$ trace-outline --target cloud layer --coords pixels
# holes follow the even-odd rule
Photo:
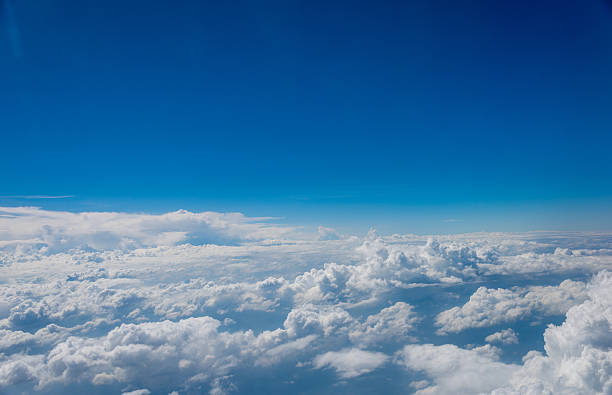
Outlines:
[[[427,237],[412,235],[379,236],[374,230],[362,237],[341,234],[322,226],[311,234],[276,224],[265,218],[248,218],[240,214],[174,212],[160,215],[112,213],[65,213],[26,207],[0,209],[0,391],[11,394],[24,392],[65,393],[69,392],[138,393],[323,392],[333,384],[340,392],[365,393],[384,388],[389,391],[445,394],[468,393],[611,393],[612,303],[612,235],[573,233],[474,234]]]

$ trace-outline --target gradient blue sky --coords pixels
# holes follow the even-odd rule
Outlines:
[[[385,232],[437,233],[488,230],[578,229],[609,229],[612,218],[612,3],[604,1],[560,1],[250,2],[213,2],[2,0],[0,48],[0,205],[30,205],[75,210],[167,211],[182,208],[193,210],[240,211],[250,215],[282,216],[288,222],[366,232],[370,224]],[[65,199],[25,199],[29,195],[71,195]]]

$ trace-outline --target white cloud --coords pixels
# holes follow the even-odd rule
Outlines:
[[[44,363],[40,359],[24,358],[20,359],[21,364],[14,363],[4,370],[0,376],[0,382],[16,383],[24,377],[33,378],[41,389],[53,383],[68,384],[85,381],[96,385],[118,383],[142,382],[149,388],[162,388],[174,385],[183,385],[190,381],[207,381],[226,374],[230,370],[258,354],[260,345],[252,332],[218,332],[220,322],[208,317],[186,319],[176,322],[166,321],[151,323],[121,325],[100,338],[71,337],[55,346],[45,358]]]
[[[348,332],[349,326],[354,324],[354,321],[348,312],[338,307],[332,306],[324,306],[307,305],[296,308],[290,311],[283,325],[291,337],[299,337],[312,334],[320,334],[324,336],[328,336],[333,334],[337,336],[342,332]]]
[[[182,243],[201,244],[222,244],[279,238],[291,231],[291,228],[281,227],[262,222],[269,218],[249,218],[239,213],[222,213],[210,212],[194,213],[184,210],[158,215],[109,212],[86,212],[76,213],[44,210],[36,207],[0,207],[0,215],[0,240],[4,245],[27,244],[44,247],[47,252],[67,251],[73,249],[89,249],[98,250],[129,249]]]
[[[400,342],[415,341],[415,338],[410,335],[415,325],[421,318],[414,312],[412,306],[403,302],[397,302],[393,305],[383,309],[378,313],[367,317],[366,321],[361,325],[350,333],[350,338],[353,343],[357,344],[366,345],[377,344],[387,342]]]
[[[513,373],[519,368],[515,365],[501,363],[498,359],[497,350],[488,345],[470,350],[460,348],[449,344],[438,346],[430,344],[422,345],[408,345],[396,354],[395,359],[397,363],[413,371],[422,371],[435,382],[435,384],[417,391],[418,394],[473,394],[491,391],[502,384],[508,382]]]
[[[0,386],[7,386],[25,383],[29,381],[36,380],[37,371],[41,369],[44,365],[44,355],[27,355],[18,353],[7,356],[0,354]]]
[[[559,326],[550,325],[544,334],[546,354],[531,351],[524,359],[524,366],[512,376],[511,384],[495,391],[494,395],[531,393],[566,394],[612,394],[612,272],[600,272],[591,283],[588,290],[589,300],[568,310],[565,323]]]
[[[308,335],[301,338],[278,345],[267,350],[263,355],[259,357],[255,363],[255,365],[267,366],[278,363],[284,359],[299,353],[311,345],[311,343],[319,337],[317,335]],[[275,331],[277,332],[269,332],[269,336],[278,336],[281,332]]]
[[[386,355],[379,352],[370,352],[355,348],[351,348],[336,352],[332,351],[319,355],[314,360],[314,367],[318,369],[329,367],[334,368],[340,377],[346,379],[356,377],[371,372],[386,362],[390,358]]]
[[[515,332],[510,328],[494,333],[486,337],[485,340],[488,343],[517,344],[519,343],[518,338]]]
[[[524,288],[502,289],[489,289],[485,287],[479,287],[466,304],[460,307],[454,307],[439,314],[436,318],[436,325],[440,326],[439,333],[458,332],[469,328],[490,326],[522,319],[536,312],[548,315],[559,315],[564,313],[572,306],[580,303],[587,298],[585,282],[566,280],[557,286],[535,286]]]
[[[334,230],[336,229],[319,226],[318,229],[318,239],[322,241],[331,240],[338,240],[342,237]]]
[[[545,354],[535,351],[530,352],[523,358],[524,364],[520,366],[500,362],[497,350],[488,345],[470,350],[462,349],[454,345],[409,345],[396,354],[396,361],[409,369],[426,373],[433,381],[432,385],[417,392],[424,394],[452,394],[489,392],[494,395],[527,394],[610,394],[612,390],[612,272],[601,272],[588,284],[588,300],[567,310],[565,322],[559,326],[550,325],[544,334]]]
[[[470,278],[476,275],[476,264],[482,260],[475,249],[455,243],[442,244],[434,239],[428,239],[425,245],[404,245],[389,244],[374,233],[370,233],[369,236],[359,248],[366,261],[362,268],[366,269],[371,276],[381,277],[386,281],[396,285],[416,281],[438,281],[448,283],[454,283],[461,282],[463,278]]]
[[[126,392],[122,392],[122,395],[148,395],[152,393],[147,389],[138,389],[136,390],[128,391]]]
[[[500,256],[498,262],[493,263],[484,263],[480,265],[480,269],[487,274],[500,274],[504,275],[538,273],[570,273],[578,271],[589,273],[597,272],[603,269],[608,268],[612,265],[612,252],[607,249],[601,250],[599,249],[595,250],[581,249],[571,250],[567,248],[556,248],[553,252],[547,253],[543,253],[536,251],[531,251],[514,255]]]
[[[118,393],[124,391],[221,393],[247,391],[249,378],[261,380],[269,392],[279,391],[278,383],[299,382],[299,369],[309,369],[313,393],[330,382],[316,379],[326,367],[335,370],[339,380],[375,380],[377,376],[364,374],[385,366],[391,354],[406,370],[400,384],[427,393],[519,392],[528,387],[559,393],[608,393],[609,332],[607,274],[602,274],[590,285],[571,279],[612,266],[609,235],[548,233],[451,235],[431,237],[412,235],[378,236],[373,230],[364,239],[353,236],[331,237],[332,229],[300,235],[290,228],[272,225],[260,218],[247,218],[239,214],[173,212],[159,215],[112,213],[70,213],[28,208],[7,208],[0,212],[0,392],[68,393],[78,388]],[[546,354],[529,353],[523,367],[503,362],[496,348],[489,346],[474,349],[418,344],[420,336],[431,336],[429,324],[436,321],[442,333],[505,323],[524,318],[541,318],[568,313],[564,325],[546,330]],[[486,283],[492,273],[502,288],[481,287],[468,301],[433,317],[438,305],[455,305],[473,281]],[[487,342],[501,342],[507,351],[519,336],[524,347],[535,343],[515,327],[487,336]],[[529,280],[533,285],[549,278],[524,274],[543,269],[558,276],[560,285],[515,286]],[[302,388],[282,387],[299,393]],[[280,381],[268,379],[278,373]]]

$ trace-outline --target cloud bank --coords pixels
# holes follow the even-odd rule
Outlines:
[[[612,393],[612,274],[612,234],[540,232],[509,234],[491,233],[439,236],[396,235],[380,236],[373,230],[363,237],[340,234],[321,225],[313,235],[275,224],[270,218],[248,218],[241,214],[174,212],[156,215],[101,212],[79,213],[59,212],[27,207],[0,207],[0,393],[67,393],[71,392],[155,394],[309,392],[324,392],[330,388],[349,393],[393,392],[429,394],[489,393],[498,394],[540,393],[561,394]]]

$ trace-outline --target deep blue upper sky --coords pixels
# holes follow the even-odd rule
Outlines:
[[[183,208],[242,211],[252,215],[275,215],[339,226],[367,223],[404,231],[477,230],[552,228],[607,228],[612,218],[612,162],[612,3],[603,1],[489,1],[319,2],[289,1],[215,2],[1,0],[0,73],[0,195],[75,195],[59,204],[2,197],[0,205],[31,204],[76,209],[160,210]]]

